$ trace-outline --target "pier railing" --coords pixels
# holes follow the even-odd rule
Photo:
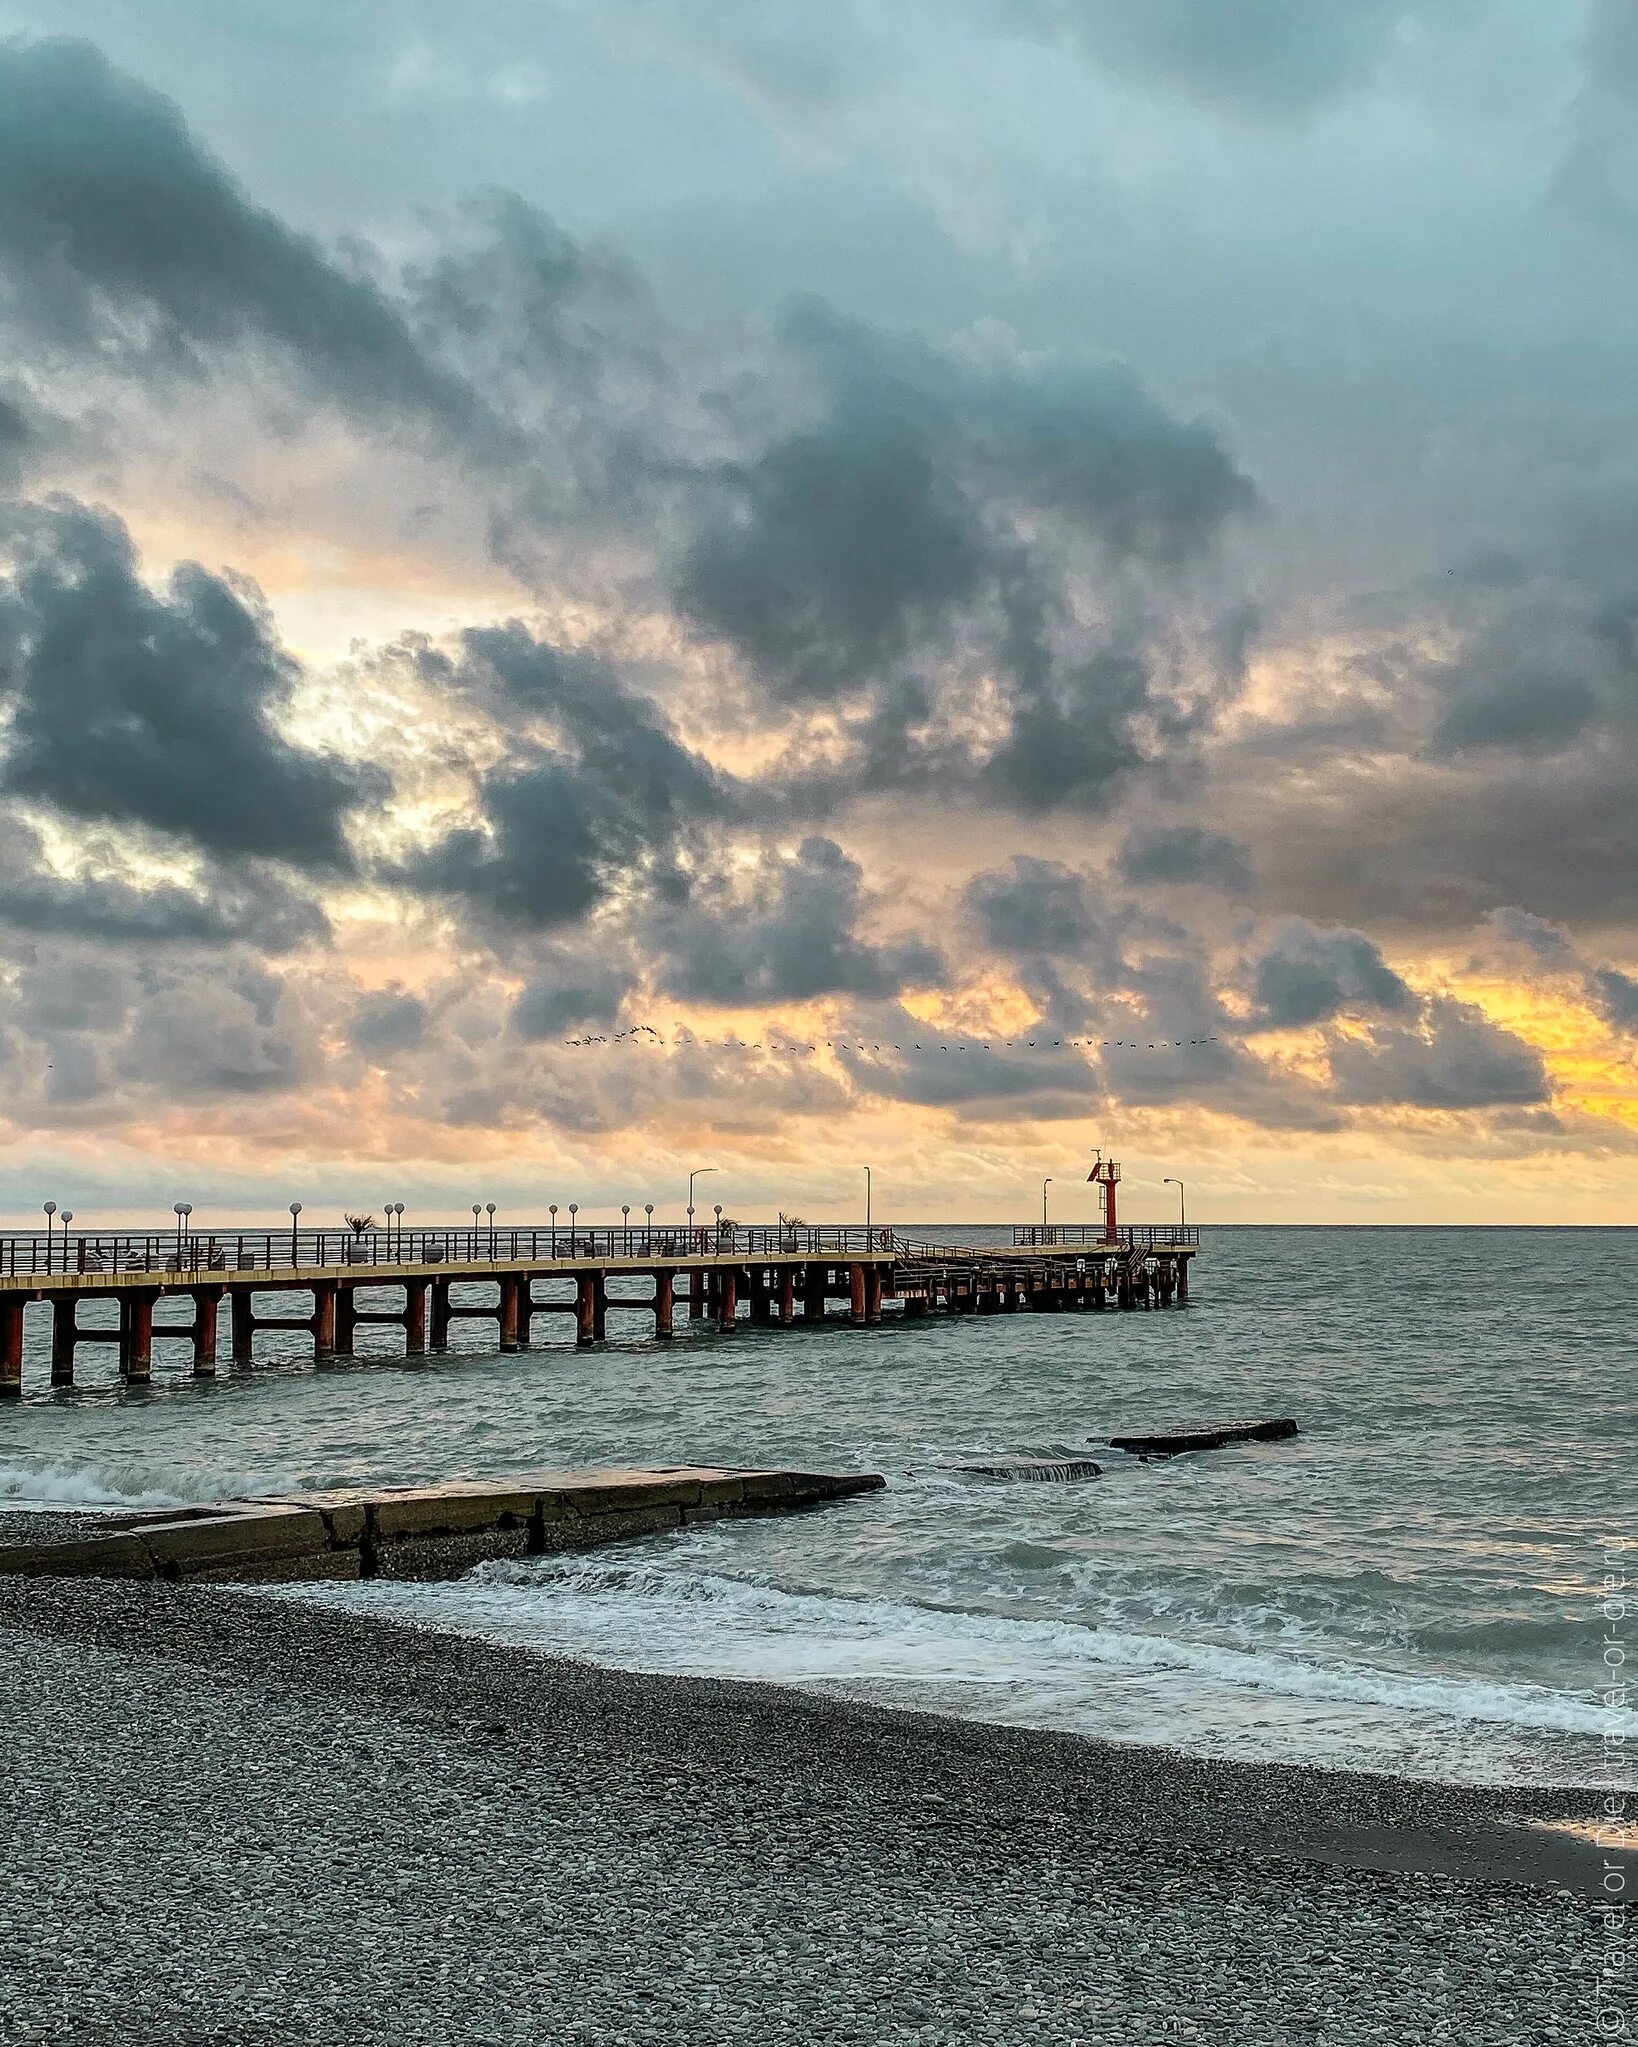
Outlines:
[[[890,1254],[895,1248],[893,1231],[861,1226],[743,1225],[587,1227],[562,1223],[514,1227],[484,1224],[476,1226],[315,1230],[298,1228],[228,1232],[161,1230],[77,1234],[30,1232],[0,1234],[0,1277],[132,1272],[195,1274],[441,1264],[461,1265],[644,1258],[671,1259],[733,1255]]]
[[[1013,1228],[1012,1241],[1015,1246],[1044,1248],[1080,1245],[1150,1249],[1199,1247],[1200,1233],[1198,1226],[1174,1225],[1120,1225],[1112,1239],[1101,1224],[1060,1224],[1056,1225],[1020,1225]]]

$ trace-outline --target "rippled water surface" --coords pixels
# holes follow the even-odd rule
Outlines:
[[[1638,1534],[1633,1405],[1638,1231],[1221,1229],[1209,1231],[1187,1311],[963,1319],[857,1333],[843,1326],[649,1339],[649,1316],[611,1314],[609,1343],[578,1354],[560,1342],[505,1360],[487,1349],[489,1324],[456,1324],[457,1352],[411,1364],[392,1356],[395,1332],[360,1331],[377,1356],[318,1370],[295,1354],[305,1339],[270,1332],[256,1367],[193,1383],[180,1345],[159,1347],[151,1393],[122,1393],[107,1353],[82,1352],[81,1387],[54,1395],[45,1383],[44,1326],[30,1322],[28,1398],[0,1416],[0,1498],[12,1504],[178,1500],[369,1478],[407,1480],[608,1462],[797,1463],[884,1471],[888,1492],[817,1515],[716,1525],[574,1559],[484,1569],[452,1586],[366,1585],[308,1594],[618,1664],[786,1681],[955,1711],[1227,1754],[1307,1759],[1453,1778],[1606,1782],[1638,1715],[1605,1703],[1603,1584],[1618,1542]],[[1099,1480],[1051,1485],[971,1480],[949,1466],[1021,1455],[1089,1456],[1100,1437],[1152,1423],[1281,1413],[1299,1419],[1300,1439],[1148,1464],[1109,1451]]]

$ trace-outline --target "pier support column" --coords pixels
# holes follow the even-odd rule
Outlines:
[[[448,1346],[450,1323],[450,1281],[440,1278],[430,1281],[431,1309],[431,1345],[434,1351],[443,1352]]]
[[[195,1307],[192,1368],[195,1376],[214,1376],[216,1370],[218,1335],[218,1313],[222,1290],[219,1286],[197,1289],[194,1295]]]
[[[782,1268],[779,1277],[779,1296],[778,1319],[781,1327],[790,1327],[795,1319],[795,1268],[787,1267]]]
[[[147,1291],[132,1292],[121,1297],[124,1310],[121,1351],[125,1377],[128,1383],[145,1385],[151,1382],[153,1313],[156,1294]]]
[[[607,1310],[608,1306],[606,1279],[600,1271],[593,1279],[593,1323],[595,1340],[602,1341],[606,1339]]]
[[[718,1323],[720,1333],[732,1333],[737,1325],[738,1279],[737,1268],[730,1266],[721,1269],[718,1274]]]
[[[314,1281],[314,1314],[312,1320],[316,1360],[324,1361],[333,1358],[336,1349],[337,1327],[338,1283],[334,1279]]]
[[[0,1398],[16,1398],[22,1395],[23,1302],[19,1297],[8,1295],[0,1298]]]
[[[903,1309],[905,1319],[925,1319],[929,1311],[929,1302],[925,1296],[910,1296],[905,1299]]]
[[[657,1338],[669,1338],[673,1335],[674,1319],[674,1275],[669,1271],[661,1271],[654,1274],[655,1290],[655,1334]]]
[[[406,1356],[421,1356],[426,1352],[426,1282],[414,1280],[405,1283],[405,1310],[404,1321],[406,1344]]]
[[[864,1326],[867,1318],[867,1302],[865,1268],[861,1263],[851,1263],[849,1267],[850,1299],[849,1321],[852,1326]]]
[[[354,1353],[357,1313],[354,1284],[336,1282],[335,1324],[333,1345],[336,1355],[351,1357]]]
[[[765,1267],[751,1266],[748,1274],[749,1318],[753,1324],[768,1324],[772,1318],[772,1310]]]
[[[253,1349],[254,1311],[252,1290],[247,1287],[237,1287],[230,1293],[231,1353],[235,1363],[248,1364],[252,1361]]]
[[[1185,1256],[1177,1260],[1178,1283],[1177,1288],[1177,1299],[1180,1305],[1186,1303],[1189,1298],[1189,1268],[1190,1260]]]
[[[707,1310],[707,1276],[704,1268],[692,1268],[689,1277],[689,1320],[693,1321],[705,1319]]]
[[[825,1318],[827,1289],[827,1268],[822,1264],[809,1263],[804,1269],[803,1316],[805,1321],[820,1322]]]
[[[69,1295],[52,1299],[51,1383],[55,1386],[73,1384],[77,1327],[77,1296]]]
[[[499,1348],[502,1353],[516,1353],[521,1349],[520,1332],[520,1286],[524,1283],[514,1276],[503,1276],[499,1282],[500,1293],[499,1312]]]
[[[873,1264],[866,1268],[866,1289],[865,1318],[868,1325],[878,1325],[882,1320],[883,1278],[880,1266]]]
[[[596,1282],[593,1275],[584,1274],[577,1277],[576,1314],[576,1340],[579,1346],[589,1345],[597,1339],[597,1315]]]
[[[1088,1294],[1087,1305],[1094,1311],[1102,1312],[1106,1306],[1104,1277],[1101,1265],[1088,1272]]]

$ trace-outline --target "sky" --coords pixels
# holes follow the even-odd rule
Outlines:
[[[192,1205],[205,1222],[406,1203],[407,1219],[633,1209],[678,1218],[690,1168],[737,1218],[854,1219],[871,1165],[876,1219],[1018,1221],[1093,1217],[1092,1148],[1123,1161],[1127,1217],[1215,1222],[1636,1222],[1638,1206],[1638,13],[1622,0],[833,0],[473,0],[460,11],[418,0],[0,0],[0,1210],[24,1220],[52,1198],[89,1227]]]

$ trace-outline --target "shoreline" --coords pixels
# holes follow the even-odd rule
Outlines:
[[[13,1774],[0,1787],[12,1850],[0,1875],[0,2030],[16,2038],[169,2043],[585,2040],[649,2047],[687,2038],[872,2042],[1157,2041],[1234,2024],[1238,2040],[1460,2037],[1471,2042],[1580,2039],[1602,1931],[1580,1882],[1593,1847],[1503,1820],[1585,1814],[1587,1793],[1488,1791],[1183,1755],[832,1699],[780,1686],[625,1672],[229,1586],[11,1578],[0,1584],[0,1642],[9,1679]]]

